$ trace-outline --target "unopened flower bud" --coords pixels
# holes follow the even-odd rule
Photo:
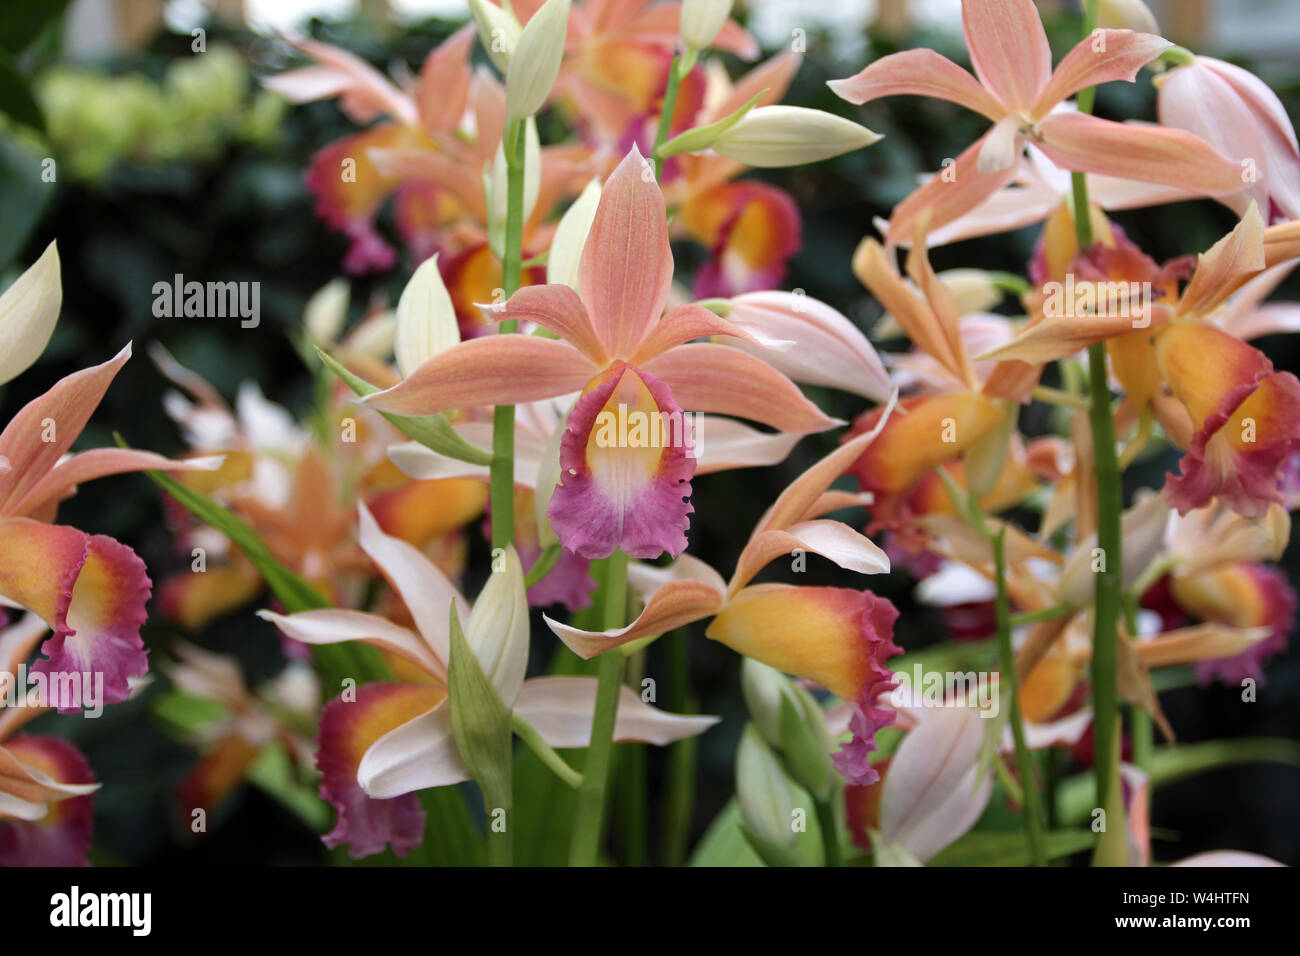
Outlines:
[[[717,153],[754,167],[780,167],[807,164],[833,157],[875,143],[882,136],[851,121],[824,111],[792,106],[777,105],[754,108],[735,125],[720,135],[712,145]]]
[[[453,303],[441,277],[436,255],[428,259],[417,268],[402,293],[397,306],[394,351],[396,363],[404,379],[431,357],[459,343],[459,328]]]

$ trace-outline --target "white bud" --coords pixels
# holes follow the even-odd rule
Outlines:
[[[398,368],[404,379],[432,356],[460,343],[459,330],[453,303],[440,275],[435,254],[417,268],[404,289],[397,305],[394,345],[393,349]]]
[[[720,154],[754,167],[782,167],[816,162],[873,144],[882,138],[879,134],[841,117],[823,111],[799,107],[778,105],[755,108],[734,126],[720,135],[713,144],[713,149]]]
[[[511,56],[520,38],[521,28],[508,6],[498,6],[488,0],[469,0],[470,11],[481,43],[489,57],[500,72],[506,74]]]
[[[578,268],[585,242],[591,228],[601,195],[601,186],[598,179],[593,179],[559,220],[553,236],[548,259],[548,282],[552,284],[565,284],[576,290]]]
[[[0,385],[8,382],[27,369],[43,352],[53,332],[61,306],[61,266],[55,242],[51,242],[37,261],[19,276],[0,297]]]
[[[338,278],[329,282],[310,297],[304,309],[304,326],[311,341],[322,348],[327,348],[336,342],[345,324],[350,297],[350,289],[346,280]]]
[[[465,629],[466,639],[481,664],[483,670],[507,708],[513,705],[524,679],[528,657],[529,633],[529,615],[522,568],[514,546],[505,549],[503,570],[492,573],[475,603]]]
[[[731,12],[732,0],[683,0],[680,16],[680,34],[687,47],[698,50],[703,50],[710,47],[725,24]]]
[[[506,77],[506,102],[507,122],[528,118],[536,114],[547,100],[558,75],[564,52],[570,6],[570,0],[547,0],[525,26],[510,57]]]
[[[1099,0],[1097,7],[1097,15],[1096,26],[1101,28],[1127,29],[1139,32],[1159,35],[1160,29],[1157,20],[1149,8],[1140,0]]]

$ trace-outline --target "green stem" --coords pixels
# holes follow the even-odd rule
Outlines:
[[[569,862],[574,866],[596,865],[603,828],[604,806],[613,746],[613,735],[626,657],[618,648],[599,656],[597,697],[582,783],[578,792]],[[603,597],[603,623],[606,628],[621,627],[626,616],[627,574],[627,556],[616,550],[605,562]]]
[[[1104,560],[1103,570],[1096,573],[1093,615],[1093,649],[1091,668],[1094,720],[1094,759],[1097,805],[1106,811],[1108,830],[1123,826],[1123,806],[1117,801],[1120,745],[1117,673],[1118,622],[1122,609],[1122,571],[1123,563],[1121,529],[1122,493],[1108,383],[1105,344],[1097,343],[1088,348],[1090,404],[1089,416],[1093,446],[1098,515],[1097,541]],[[1076,238],[1081,253],[1093,240],[1086,176],[1077,172],[1072,173]],[[1086,0],[1084,7],[1084,37],[1093,31],[1097,17],[1097,0]],[[1079,112],[1091,113],[1094,104],[1095,88],[1082,89],[1076,96]],[[1103,837],[1093,862],[1101,862],[1103,844],[1111,843]]]
[[[832,788],[831,796],[823,799],[814,798],[814,804],[821,833],[824,852],[824,865],[828,867],[838,867],[842,865],[842,849],[838,824],[833,801],[839,794],[838,788]]]
[[[1022,785],[1023,794],[1022,819],[1028,842],[1031,861],[1034,866],[1045,866],[1046,860],[1039,797],[1031,755],[1026,743],[1018,696],[1018,689],[1011,636],[1009,605],[1006,583],[1005,526],[992,539],[997,590],[996,601],[997,636],[1000,668],[999,685],[1009,697],[1011,726],[1014,740],[1017,769]]]
[[[647,849],[646,816],[647,757],[646,745],[632,743],[624,746],[617,755],[617,795],[619,815],[620,846],[622,853],[621,861],[624,866],[636,867],[645,865]],[[624,682],[636,692],[644,675],[646,651],[642,649],[627,659]]]
[[[511,718],[514,732],[534,753],[542,762],[549,769],[566,784],[576,790],[582,783],[582,775],[576,771],[543,739],[538,731],[518,714],[514,713]]]
[[[493,456],[489,479],[493,549],[504,548],[514,541],[514,445],[515,409],[513,405],[500,405],[495,408],[493,422]],[[506,130],[504,151],[507,165],[507,215],[504,254],[502,265],[503,293],[507,298],[519,288],[522,274],[522,250],[525,126],[521,120]],[[516,333],[517,324],[513,319],[501,323],[501,334]]]
[[[688,737],[672,744],[669,749],[668,762],[667,805],[665,811],[665,840],[664,863],[669,866],[679,866],[685,861],[692,820],[695,784],[696,741],[694,737]],[[675,713],[691,713],[695,711],[695,705],[689,690],[689,657],[688,634],[685,628],[679,628],[669,634],[664,642],[668,655],[668,701],[669,709]]]
[[[682,69],[683,61],[680,57],[675,57],[670,67],[654,147],[654,166],[656,179],[661,179],[664,161],[658,155],[658,149],[668,140],[671,130],[671,125],[681,81],[686,71]]]
[[[1009,621],[1012,628],[1062,617],[1073,612],[1076,608],[1067,602],[1036,610],[1023,612],[1009,616]]]

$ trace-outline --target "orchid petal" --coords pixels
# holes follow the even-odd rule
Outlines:
[[[445,680],[446,669],[419,634],[376,615],[354,610],[328,609],[283,615],[267,610],[258,611],[257,616],[274,625],[291,638],[312,645],[326,645],[357,641],[367,643],[392,653],[412,663],[440,680]]]
[[[647,163],[635,145],[607,180],[579,263],[578,276],[581,298],[609,353],[627,359],[664,309],[673,273],[673,260],[669,244],[664,197],[652,173],[647,179]]]
[[[1041,20],[1032,0],[962,0],[963,28],[970,57],[980,83],[995,95],[1006,108],[1018,113],[1026,113],[1048,83],[1051,72],[1051,53]]]
[[[584,748],[589,745],[597,691],[597,682],[594,678],[574,677],[552,677],[529,680],[523,684],[514,711],[536,730],[551,747],[566,749]],[[661,746],[703,733],[719,721],[717,717],[676,715],[650,706],[630,687],[622,685],[613,735],[615,742],[638,742]]]
[[[736,349],[712,343],[693,343],[676,347],[646,363],[644,368],[668,384],[681,407],[696,411],[714,412],[754,420],[785,431],[807,432],[822,431],[835,423],[808,400],[790,380],[763,361]]]
[[[696,339],[714,336],[728,336],[750,344],[760,350],[756,354],[763,356],[792,346],[794,342],[769,335],[762,328],[749,329],[738,325],[697,304],[687,304],[670,310],[639,344],[632,360],[635,363],[643,363],[675,347]]]
[[[1038,119],[1048,114],[1053,107],[1082,89],[1112,81],[1134,81],[1140,68],[1174,45],[1169,41],[1155,35],[1120,29],[1100,29],[1082,40],[1062,59],[1031,109],[1030,117]]]
[[[468,340],[429,359],[401,383],[361,399],[362,404],[397,415],[425,415],[456,408],[530,402],[580,390],[597,369],[569,344],[532,335],[500,334]]]
[[[12,380],[32,365],[45,349],[56,324],[62,301],[60,262],[55,242],[51,242],[35,263],[21,274],[0,296],[0,386]]]
[[[1221,195],[1242,189],[1242,170],[1200,138],[1184,131],[1145,124],[1119,123],[1084,114],[1061,112],[1047,117],[1038,124],[1039,147],[1054,163],[1065,169],[1182,188],[1212,195]]]
[[[996,122],[1006,115],[1008,109],[967,71],[935,51],[923,48],[899,52],[880,58],[852,77],[828,81],[830,88],[844,100],[859,105],[887,96],[902,95],[917,95],[947,100],[979,113]]]

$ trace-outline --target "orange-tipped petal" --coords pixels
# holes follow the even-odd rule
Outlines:
[[[1258,275],[1265,267],[1264,236],[1264,221],[1257,206],[1252,202],[1243,218],[1234,229],[1199,257],[1196,268],[1179,301],[1178,316],[1208,315],[1230,295],[1250,279]]]
[[[469,59],[476,37],[476,32],[473,24],[466,24],[430,52],[423,65],[414,97],[421,124],[429,133],[454,130],[460,122],[467,106],[472,75]]]
[[[151,587],[143,563],[131,549],[104,535],[91,536],[71,527],[43,524],[23,518],[0,519],[0,596],[40,616],[55,633],[40,648],[46,659],[36,662],[33,672],[76,674],[94,678],[97,690],[102,675],[102,692],[97,704],[121,702],[130,695],[129,678],[147,673],[147,659],[139,633]],[[51,700],[50,704],[67,713],[97,702],[86,699],[91,692],[87,687],[76,701]]]
[[[716,614],[723,602],[725,584],[717,572],[703,562],[688,555],[684,555],[666,569],[652,568],[641,576],[650,579],[641,583],[648,585],[645,608],[633,622],[625,627],[598,632],[583,631],[547,617],[546,622],[553,632],[582,659],[589,659],[612,648],[641,638],[658,636],[671,630]]]
[[[763,359],[779,354],[782,349],[791,347],[794,343],[770,334],[763,328],[750,329],[732,322],[697,304],[687,304],[670,310],[640,344],[632,360],[635,363],[644,363],[677,346],[698,339],[713,336],[727,336],[747,343],[757,349],[754,353]]]

